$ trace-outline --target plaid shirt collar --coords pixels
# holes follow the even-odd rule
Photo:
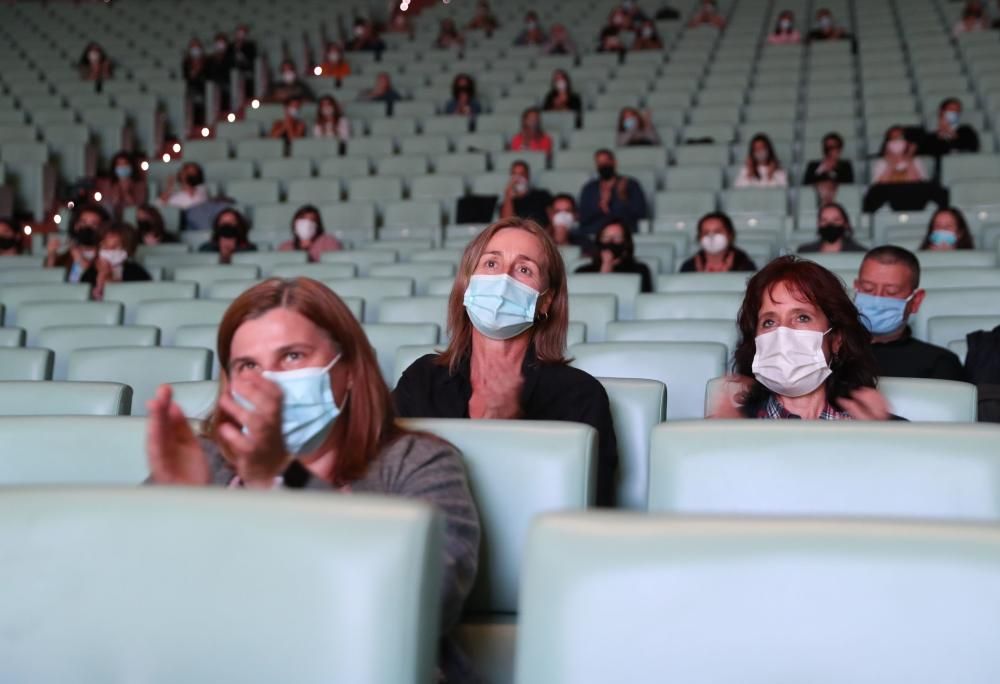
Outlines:
[[[777,398],[777,396],[772,394],[758,413],[757,417],[765,419],[801,419],[801,417],[788,411]],[[819,420],[852,420],[851,416],[846,413],[837,410],[828,403],[821,412],[818,417]]]

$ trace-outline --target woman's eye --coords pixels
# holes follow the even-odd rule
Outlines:
[[[765,320],[761,322],[761,327],[764,328],[768,328],[772,326],[773,322],[770,318]]]
[[[812,320],[810,316],[806,314],[800,314],[798,317],[798,321],[801,323],[807,323],[811,321]]]
[[[519,270],[521,274],[528,276],[532,275],[532,272],[530,268],[526,266],[521,266]]]
[[[491,269],[496,267],[496,261],[494,260],[489,260],[484,263],[487,268],[491,268]]]
[[[285,358],[290,361],[295,361],[299,360],[303,358],[303,353],[296,351],[291,351],[286,353]]]

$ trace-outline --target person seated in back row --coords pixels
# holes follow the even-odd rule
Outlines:
[[[645,195],[639,183],[634,178],[618,175],[615,155],[610,149],[599,149],[594,156],[598,178],[590,181],[582,187],[579,204],[581,236],[591,241],[611,217],[619,219],[631,232],[637,232],[639,220],[647,218],[648,213]]]
[[[237,209],[229,208],[220,212],[215,218],[210,241],[201,245],[198,251],[202,253],[219,253],[219,264],[230,264],[234,253],[253,251],[257,251],[256,245],[249,241],[248,234],[250,227],[246,218]]]
[[[937,126],[935,130],[926,132],[918,145],[918,154],[940,157],[951,153],[962,152],[974,153],[980,151],[980,142],[978,134],[972,126],[961,121],[962,111],[962,104],[960,100],[954,97],[945,99],[939,104]]]
[[[818,215],[818,226],[817,231],[819,240],[801,245],[798,250],[799,254],[817,253],[856,252],[866,252],[867,248],[855,241],[849,215],[842,205],[834,203],[829,203],[820,208]]]
[[[815,185],[825,181],[840,184],[852,184],[854,180],[854,172],[852,162],[842,158],[844,143],[843,139],[836,131],[825,134],[822,141],[823,155],[821,159],[810,161],[806,168],[803,184],[808,185]]]
[[[925,237],[919,248],[921,250],[941,251],[962,250],[971,250],[975,248],[973,239],[964,215],[957,207],[945,207],[937,209],[930,219]]]
[[[576,273],[634,273],[640,275],[640,291],[644,293],[653,292],[652,276],[647,265],[635,259],[632,233],[618,220],[611,218],[598,234],[591,263],[582,265],[576,269]]]
[[[522,160],[515,160],[510,167],[510,179],[505,191],[500,211],[500,218],[504,219],[517,216],[530,219],[542,225],[546,224],[548,216],[547,209],[552,200],[552,195],[547,190],[532,187],[530,166]]]
[[[90,266],[80,277],[80,282],[92,284],[92,298],[96,300],[103,299],[105,287],[108,283],[146,281],[152,280],[148,271],[133,258],[138,240],[135,229],[130,225],[122,223],[114,223],[107,228],[101,238],[97,254]]]
[[[900,247],[890,245],[875,248],[866,254],[854,283],[855,301],[862,323],[872,333],[872,345],[879,376],[924,378],[965,381],[966,373],[958,357],[951,351],[913,338],[908,322],[910,317],[918,312],[927,294],[920,286],[920,263],[913,253]]]
[[[321,214],[315,206],[309,205],[303,205],[294,214],[291,227],[292,239],[281,243],[278,247],[278,251],[306,251],[308,255],[308,261],[312,263],[319,261],[322,253],[343,250],[341,242],[334,236],[325,232]]]
[[[697,238],[700,249],[682,264],[680,272],[718,273],[725,272],[751,272],[756,270],[756,265],[746,253],[735,246],[735,229],[730,217],[722,212],[711,212],[701,217],[697,226]]]

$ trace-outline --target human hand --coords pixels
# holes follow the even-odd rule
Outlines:
[[[153,399],[146,403],[148,417],[146,447],[150,471],[153,481],[159,484],[178,485],[208,485],[211,481],[211,475],[201,446],[179,406],[172,401],[172,391],[168,385],[162,385],[157,391]]]
[[[278,385],[255,373],[247,373],[241,380],[240,394],[253,408],[247,408],[239,403],[227,392],[220,394],[218,408],[232,420],[222,422],[217,433],[229,452],[236,460],[235,466],[240,478],[247,487],[271,488],[276,477],[280,476],[292,460],[292,456],[288,454],[282,431],[282,390]]]
[[[856,420],[877,420],[881,421],[888,420],[890,416],[888,403],[883,395],[874,388],[863,387],[852,392],[849,398],[842,398],[838,402],[843,410]]]
[[[469,403],[469,413],[471,418],[504,419],[515,419],[521,416],[520,396],[524,381],[519,363],[515,366],[490,354],[488,358],[478,359],[473,363],[472,378],[473,393]]]
[[[752,379],[747,377],[736,375],[729,375],[725,379],[719,390],[712,399],[711,406],[706,417],[712,419],[721,419],[732,420],[745,418],[737,398],[749,389]]]

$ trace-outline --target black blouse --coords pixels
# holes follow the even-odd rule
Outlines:
[[[579,422],[595,427],[599,435],[596,496],[597,506],[614,506],[618,456],[616,439],[608,396],[600,382],[583,371],[561,363],[539,363],[531,346],[522,365],[523,384],[520,403],[524,419]],[[470,359],[465,358],[453,376],[447,366],[436,363],[437,355],[426,355],[414,362],[402,375],[393,393],[396,408],[400,417],[469,418],[468,405],[472,395]]]

